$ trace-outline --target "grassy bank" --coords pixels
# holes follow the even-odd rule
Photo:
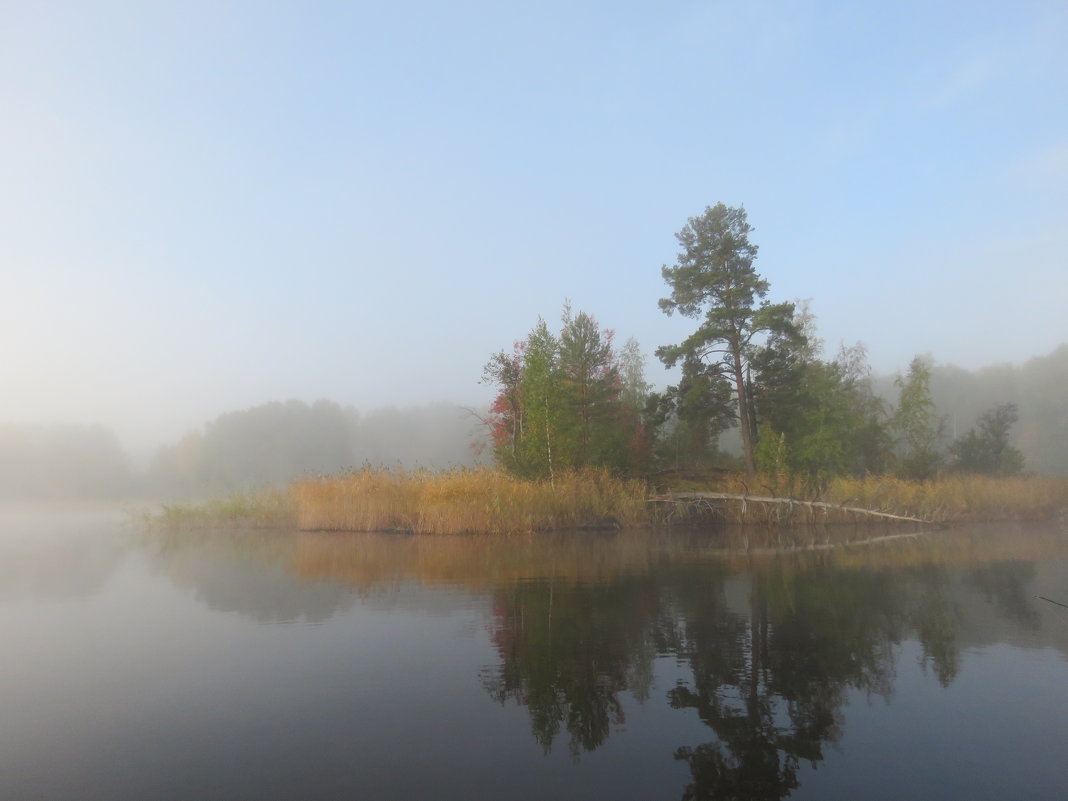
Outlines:
[[[704,488],[719,492],[753,496],[770,496],[831,503],[947,523],[1038,520],[1050,519],[1068,511],[1068,479],[1042,476],[1003,478],[969,475],[947,475],[926,481],[906,480],[891,476],[838,477],[816,490],[802,477],[787,475],[751,477],[739,474],[717,474],[704,484]],[[736,505],[725,512],[728,522],[747,524],[801,524],[813,522],[812,510],[801,508],[792,510],[750,504],[743,510]],[[693,491],[695,482],[691,479],[679,488]],[[840,520],[854,522],[856,517],[843,515]],[[832,514],[825,522],[835,522],[839,519]]]
[[[494,534],[540,531],[588,526],[653,524],[657,511],[646,502],[648,491],[645,482],[618,478],[603,470],[579,470],[558,474],[553,482],[525,480],[497,470],[483,469],[436,472],[365,469],[348,474],[299,482],[292,487],[300,530],[386,531],[393,530],[425,534],[478,532]]]

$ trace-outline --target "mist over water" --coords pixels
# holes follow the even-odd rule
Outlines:
[[[334,473],[363,466],[442,469],[485,463],[485,435],[476,414],[470,409],[444,403],[406,409],[384,408],[365,414],[322,399],[310,405],[297,401],[275,402],[221,414],[174,442],[159,445],[140,463],[122,449],[115,434],[102,426],[0,424],[0,500],[62,501],[83,499],[190,498],[283,486],[301,476]]]

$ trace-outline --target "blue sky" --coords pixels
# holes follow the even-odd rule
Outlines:
[[[1042,355],[1068,339],[1068,6],[1063,2],[609,2],[516,4],[504,2],[56,2],[4,3],[0,40],[0,421],[103,422],[131,441],[171,439],[219,412],[276,399],[324,397],[364,409],[445,399],[471,405],[490,398],[478,379],[487,356],[524,336],[540,315],[555,321],[565,297],[647,351],[649,378],[660,386],[670,378],[650,354],[686,335],[694,323],[660,313],[661,265],[675,261],[675,232],[710,204],[746,205],[773,300],[809,299],[829,352],[861,340],[877,372],[900,371],[917,352],[968,368]]]

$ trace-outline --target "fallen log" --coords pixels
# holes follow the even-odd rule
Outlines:
[[[945,525],[939,522],[927,519],[832,503],[819,501],[807,501],[789,498],[710,492],[684,492],[682,493],[670,493],[649,498],[649,502],[672,503],[689,503],[715,501],[737,501],[742,504],[744,513],[746,504],[751,503],[785,506],[789,508],[800,507],[827,512],[832,511],[880,519],[940,526]]]

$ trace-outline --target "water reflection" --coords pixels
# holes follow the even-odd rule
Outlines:
[[[123,550],[118,543],[82,542],[63,542],[0,544],[0,604],[23,601],[47,602],[83,599],[98,593],[115,571],[123,556]]]
[[[931,682],[950,688],[961,671],[963,647],[1001,641],[1068,652],[1065,621],[1034,598],[1040,587],[1065,580],[1067,546],[1061,530],[1032,528],[1024,530],[980,529],[833,547],[829,534],[807,532],[793,542],[781,531],[722,534],[643,532],[612,535],[496,539],[392,537],[383,535],[262,534],[191,540],[175,535],[158,540],[152,564],[211,608],[235,611],[257,620],[324,620],[390,586],[456,587],[484,601],[494,659],[477,677],[483,689],[500,707],[525,709],[533,739],[546,755],[561,745],[574,759],[604,746],[615,732],[628,730],[628,710],[642,704],[699,720],[705,734],[665,744],[665,757],[687,765],[691,778],[681,793],[684,799],[782,799],[799,788],[807,775],[847,733],[846,710],[855,694],[892,700],[904,644],[916,652]]]
[[[146,541],[151,569],[167,577],[178,587],[192,593],[196,599],[214,611],[233,612],[260,623],[323,622],[352,607],[357,599],[350,585],[329,581],[297,581],[292,569],[294,542],[291,535],[258,531],[232,531],[199,533],[177,532],[149,537]]]
[[[825,745],[841,737],[841,711],[850,688],[889,698],[893,691],[895,647],[907,633],[912,616],[934,598],[917,595],[914,577],[824,568],[800,572],[780,561],[752,574],[747,614],[737,614],[726,607],[721,589],[692,579],[676,585],[679,605],[679,655],[687,660],[692,674],[688,682],[668,692],[670,703],[676,709],[693,708],[715,735],[715,740],[694,746],[681,746],[675,756],[688,762],[694,779],[683,798],[780,799],[798,787],[798,770],[803,761],[814,764],[822,760]],[[933,657],[941,672],[950,673],[940,651]]]
[[[1026,628],[1033,630],[1039,628],[1039,617],[1033,604],[1033,597],[1027,594],[1025,587],[1034,580],[1036,572],[1033,562],[1014,560],[985,565],[968,570],[965,577],[967,584],[978,591],[986,601],[994,604],[1002,614]]]
[[[624,719],[620,694],[629,693],[638,701],[650,697],[654,658],[668,653],[687,666],[689,676],[665,692],[673,709],[695,711],[714,736],[706,743],[679,745],[674,758],[688,762],[693,780],[682,795],[686,799],[780,799],[799,786],[799,765],[821,762],[825,746],[841,737],[842,710],[851,689],[889,699],[893,692],[897,646],[906,638],[920,642],[924,662],[943,686],[951,684],[960,667],[958,632],[968,590],[976,587],[997,613],[1036,626],[1038,616],[1026,587],[1036,575],[1032,564],[1016,561],[992,563],[955,576],[944,565],[910,564],[895,570],[836,566],[837,556],[815,559],[808,554],[752,561],[740,584],[730,560],[700,564],[665,562],[653,573],[623,576],[602,585],[552,581],[517,583],[495,595],[494,622],[500,665],[486,680],[486,689],[501,703],[510,700],[528,707],[535,739],[547,750],[562,729],[568,733],[571,753],[596,749]],[[889,561],[917,562],[912,552],[882,554]]]
[[[28,601],[39,602],[71,601],[85,599],[98,593],[116,571],[126,551],[121,538],[115,535],[116,521],[123,519],[120,511],[104,508],[63,507],[50,509],[6,505],[0,508],[0,604]]]
[[[657,638],[660,597],[655,581],[649,576],[625,575],[610,583],[586,584],[555,580],[518,582],[493,594],[493,641],[501,660],[499,666],[484,672],[483,685],[498,702],[515,702],[529,709],[534,737],[547,753],[562,729],[567,731],[570,753],[596,749],[608,736],[613,726],[623,725],[625,717],[619,694],[628,690],[636,699],[647,699],[652,683],[652,661],[660,644]]]

